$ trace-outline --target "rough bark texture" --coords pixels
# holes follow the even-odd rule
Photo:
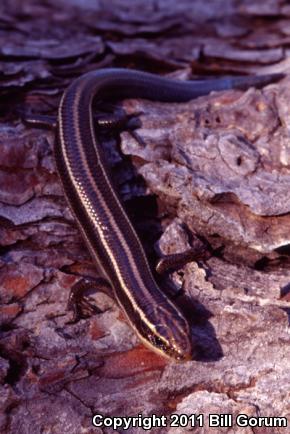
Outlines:
[[[138,117],[137,129],[110,136],[104,132],[104,144],[115,182],[144,244],[153,268],[158,255],[183,251],[193,245],[208,250],[209,259],[191,263],[170,275],[171,283],[185,290],[177,301],[190,319],[197,355],[192,362],[176,364],[154,354],[141,345],[114,301],[100,293],[90,296],[90,302],[102,308],[104,313],[71,325],[66,305],[70,288],[82,276],[97,276],[96,271],[65,201],[51,152],[55,133],[27,127],[21,118],[30,113],[55,115],[62,91],[72,80],[83,72],[101,67],[121,66],[168,74],[183,79],[199,76],[252,73],[287,72],[289,68],[290,26],[290,7],[287,1],[177,1],[82,1],[45,2],[8,0],[1,3],[0,28],[0,298],[1,339],[0,344],[0,432],[5,433],[65,433],[116,432],[109,428],[92,428],[91,414],[99,413],[110,416],[162,415],[181,414],[205,414],[204,426],[192,430],[199,433],[285,433],[285,428],[246,427],[208,428],[208,413],[259,416],[290,416],[289,372],[290,192],[290,98],[288,78],[259,90],[216,92],[186,104],[165,104],[136,100],[128,100],[113,106],[113,110],[123,110]],[[167,425],[153,432],[179,434],[192,428],[171,427]],[[117,432],[142,433],[142,428],[131,428],[127,431],[120,427]]]

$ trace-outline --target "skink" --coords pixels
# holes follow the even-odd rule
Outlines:
[[[113,188],[104,158],[100,140],[95,133],[92,105],[94,99],[135,97],[166,102],[184,102],[212,91],[262,85],[281,78],[281,74],[252,77],[242,77],[190,82],[183,82],[160,77],[147,73],[123,69],[105,69],[87,73],[75,80],[64,93],[59,108],[57,126],[57,138],[54,150],[57,168],[68,203],[75,217],[85,242],[94,259],[114,290],[115,297],[128,318],[129,322],[143,342],[152,349],[172,359],[185,360],[192,358],[193,345],[191,341],[190,326],[182,313],[157,285],[140,241]]]

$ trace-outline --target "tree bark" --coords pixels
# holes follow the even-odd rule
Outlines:
[[[144,433],[146,415],[164,416],[164,426],[158,426],[154,432],[173,434],[193,430],[199,433],[284,433],[286,428],[261,426],[238,426],[236,416],[243,414],[252,417],[264,416],[289,417],[289,288],[290,276],[289,245],[290,215],[289,78],[256,90],[215,92],[185,104],[168,104],[129,99],[105,107],[106,111],[126,111],[136,128],[112,135],[104,132],[103,142],[115,184],[146,250],[153,269],[159,256],[183,251],[193,246],[208,253],[203,260],[192,262],[171,273],[165,284],[184,291],[176,300],[190,321],[196,356],[191,362],[177,364],[158,356],[142,346],[115,301],[100,292],[87,297],[104,312],[71,325],[72,314],[66,306],[70,288],[83,276],[97,277],[96,268],[85,246],[63,195],[52,152],[55,133],[27,126],[23,120],[32,113],[55,116],[62,92],[73,79],[87,71],[105,67],[123,67],[139,69],[183,79],[214,76],[289,72],[288,50],[290,43],[290,8],[286,1],[218,1],[129,1],[93,2],[48,0],[41,5],[34,0],[20,1],[14,0],[1,3],[0,124],[0,352],[0,432],[7,433],[117,432],[110,427],[92,427],[92,414],[102,414],[110,417],[143,416],[135,427],[118,426],[118,432]],[[209,427],[209,414],[232,414],[232,426]],[[181,417],[174,426],[172,414],[187,415],[185,428]],[[105,106],[100,105],[96,109],[99,113]]]

